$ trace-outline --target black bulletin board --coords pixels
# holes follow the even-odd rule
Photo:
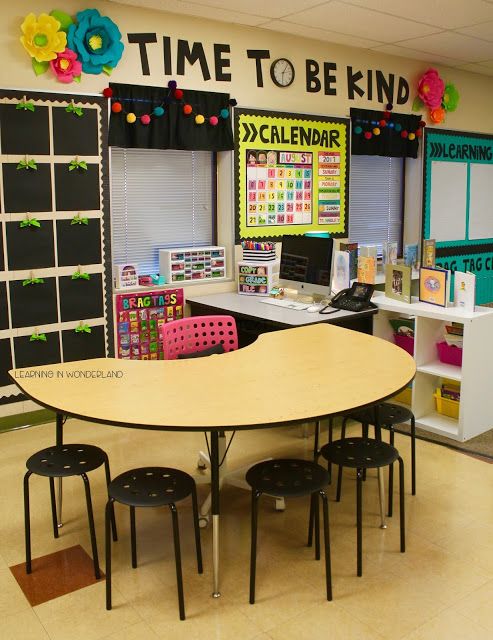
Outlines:
[[[84,112],[83,116],[74,118],[72,113],[66,112],[65,108],[60,107],[56,107],[52,109],[53,121],[53,131],[54,155],[93,156],[99,156],[99,148],[97,118],[97,112],[93,110]]]
[[[53,233],[53,223],[50,219],[42,222],[40,227],[30,226],[21,227],[19,222],[6,222],[7,251],[9,262],[8,266],[10,270],[15,270],[36,269],[55,266],[54,238]]]
[[[36,212],[47,212],[52,210],[51,182],[50,165],[37,162],[37,169],[33,170],[17,169],[17,163],[3,163],[2,166],[5,213]]]
[[[56,223],[56,231],[58,251],[58,266],[64,266],[78,264],[96,264],[100,263],[102,258],[101,245],[101,224],[99,219],[93,218],[87,218],[87,224],[72,224],[70,220],[58,220]]]

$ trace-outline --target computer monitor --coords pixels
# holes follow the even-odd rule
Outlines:
[[[282,240],[279,287],[296,288],[300,294],[312,294],[316,293],[329,296],[331,287],[331,271],[333,244],[333,239],[328,237],[283,235]]]

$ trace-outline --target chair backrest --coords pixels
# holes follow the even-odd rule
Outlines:
[[[237,330],[235,320],[232,316],[224,315],[208,315],[183,318],[164,324],[162,328],[164,355],[165,360],[177,359],[178,354],[185,354],[202,351],[215,345],[222,344],[225,352],[238,349],[238,343]]]

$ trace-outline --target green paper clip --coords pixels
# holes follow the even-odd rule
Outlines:
[[[71,221],[71,225],[80,224],[88,225],[88,218],[84,217],[81,217],[80,214],[77,214]]]
[[[90,275],[87,273],[76,271],[72,276],[72,280],[84,279],[85,280],[90,280]]]
[[[65,111],[69,113],[73,113],[79,117],[83,115],[83,110],[81,107],[75,106],[73,102],[72,103],[68,105],[65,109]]]
[[[16,110],[24,109],[26,112],[27,110],[33,112],[35,111],[35,107],[33,103],[31,102],[26,101],[25,95],[24,97],[25,98],[16,105]]]
[[[37,334],[39,333],[33,333],[30,337],[30,342],[33,341],[40,341],[47,342],[47,339],[45,334],[43,333]]]
[[[19,226],[21,227],[19,228],[34,227],[39,228],[41,227],[41,223],[35,218],[28,218],[20,222]]]
[[[17,165],[17,170],[22,169],[28,170],[30,169],[37,170],[37,165],[35,160],[33,159],[29,160],[25,159],[26,160],[21,160]]]
[[[34,285],[35,284],[40,284],[44,283],[44,279],[40,278],[38,278],[32,277],[34,278],[29,278],[24,280],[22,284],[22,286]]]
[[[75,169],[81,169],[86,170],[88,169],[87,164],[85,161],[78,161],[76,158],[69,163],[69,171],[71,171]]]
[[[86,324],[82,324],[75,329],[75,333],[88,333],[88,334],[92,333],[92,329]]]

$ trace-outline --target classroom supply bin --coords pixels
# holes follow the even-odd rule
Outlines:
[[[392,397],[392,401],[397,401],[403,404],[410,405],[411,405],[412,401],[412,387],[408,386],[400,392],[394,396]]]
[[[440,361],[446,363],[458,366],[462,366],[462,348],[457,346],[449,345],[444,341],[436,344],[437,350]]]
[[[276,252],[275,248],[270,250],[254,250],[242,249],[243,256],[243,260],[249,262],[265,262],[274,261],[276,258]]]
[[[459,418],[459,413],[460,401],[458,401],[442,397],[440,389],[437,388],[434,394],[437,412],[441,414],[457,419]]]
[[[188,282],[206,280],[214,280],[225,277],[226,273],[226,263],[225,248],[218,246],[208,246],[204,247],[191,247],[167,249],[159,249],[159,258],[160,274],[164,276],[167,283]]]
[[[414,337],[402,334],[394,333],[394,340],[395,344],[399,346],[409,353],[412,357],[414,354]]]
[[[247,261],[242,261],[238,262],[237,270],[238,294],[261,296],[268,296],[272,288],[278,284],[279,278],[280,260],[265,262],[258,264]]]

